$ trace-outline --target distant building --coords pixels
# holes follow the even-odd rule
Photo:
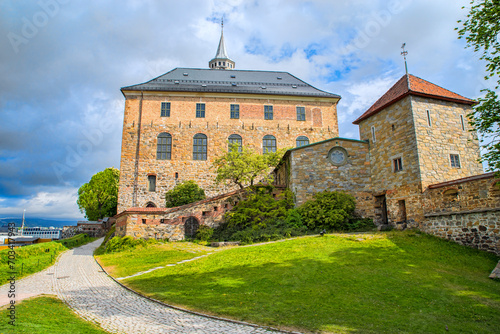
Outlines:
[[[77,222],[77,228],[79,232],[80,233],[84,233],[88,235],[90,237],[99,237],[104,236],[105,232],[104,227],[104,223],[101,221],[81,221]]]
[[[22,236],[32,236],[37,237],[41,239],[54,239],[58,240],[62,238],[62,229],[60,228],[48,227],[24,227],[22,234]]]

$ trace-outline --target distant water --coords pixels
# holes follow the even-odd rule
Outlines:
[[[25,218],[25,226],[30,227],[52,227],[61,228],[64,226],[76,226],[78,221],[82,221],[85,219],[77,220],[56,220],[37,218]],[[14,222],[17,227],[21,227],[22,223],[22,218],[0,218],[0,232],[5,232],[7,229],[9,223]]]

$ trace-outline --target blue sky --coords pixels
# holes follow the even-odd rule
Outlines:
[[[404,74],[404,63],[400,54],[402,42],[407,43],[409,72],[467,97],[476,99],[484,87],[484,66],[478,55],[465,48],[465,41],[457,39],[457,20],[466,17],[469,1],[445,0],[363,0],[320,0],[314,1],[274,0],[260,1],[226,0],[146,1],[140,0],[104,1],[45,0],[35,1],[11,1],[0,2],[0,216],[21,216],[24,208],[31,217],[79,219],[83,217],[76,205],[77,189],[97,172],[112,166],[119,168],[124,100],[119,88],[152,79],[176,67],[207,68],[216,51],[220,35],[220,18],[224,16],[224,33],[228,54],[236,63],[237,69],[286,71],[319,88],[342,96],[338,109],[340,133],[343,137],[358,138],[358,128],[351,123]]]

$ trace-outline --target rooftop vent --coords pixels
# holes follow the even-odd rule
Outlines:
[[[229,77],[234,78],[235,78],[235,75],[232,75]]]
[[[184,72],[186,73],[183,73],[183,76],[188,76],[188,73]]]
[[[261,86],[262,89],[266,89],[266,86]]]
[[[278,80],[282,80],[282,77],[277,77]]]

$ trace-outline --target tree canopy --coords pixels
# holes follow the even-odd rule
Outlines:
[[[202,200],[206,198],[204,190],[198,186],[198,185],[195,181],[189,180],[190,181],[185,181],[177,185],[171,190],[166,192],[165,198],[166,200],[166,208],[179,206],[195,202]]]
[[[471,7],[468,15],[465,21],[457,21],[463,25],[462,29],[457,28],[459,36],[459,38],[465,38],[468,47],[473,47],[475,52],[481,52],[480,59],[486,61],[486,73],[485,80],[493,79],[497,81],[494,86],[494,90],[488,89],[483,89],[485,96],[478,99],[478,103],[469,115],[470,123],[482,136],[481,140],[482,146],[488,151],[482,156],[482,161],[487,161],[491,170],[497,171],[497,175],[500,177],[500,102],[497,92],[500,85],[500,0],[484,0],[480,1],[471,1]]]
[[[119,182],[119,170],[115,168],[107,168],[103,171],[99,172],[92,176],[91,180],[80,187],[78,191],[78,198],[77,203],[81,212],[84,213],[87,219],[93,221],[106,217],[110,217],[116,215],[117,211],[118,186]]]
[[[215,168],[217,176],[215,181],[218,183],[233,184],[238,186],[242,189],[247,186],[253,186],[256,180],[267,182],[272,182],[269,172],[270,167],[275,167],[287,149],[282,149],[275,152],[271,152],[264,154],[260,154],[255,152],[249,148],[245,147],[241,147],[237,144],[232,144],[228,152],[214,161],[212,167]]]

